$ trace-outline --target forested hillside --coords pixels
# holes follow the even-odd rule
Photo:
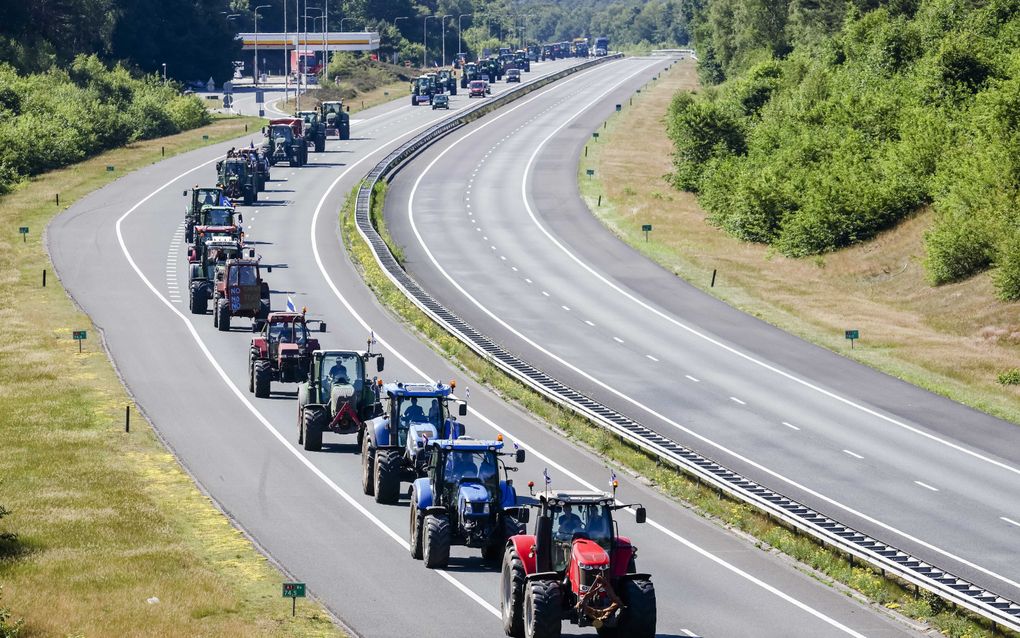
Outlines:
[[[870,238],[929,204],[935,212],[935,224],[926,237],[926,268],[933,285],[958,280],[993,267],[998,295],[1007,300],[1020,299],[1020,80],[1020,1],[906,0],[881,1],[811,0],[707,0],[694,10],[693,29],[703,82],[721,84],[698,95],[677,94],[671,108],[667,129],[676,146],[674,185],[697,193],[712,222],[741,239],[770,244],[789,257],[819,254]]]

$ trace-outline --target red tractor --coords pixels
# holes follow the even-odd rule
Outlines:
[[[254,393],[256,397],[266,398],[270,397],[271,382],[298,383],[307,379],[312,353],[319,349],[319,341],[310,336],[304,313],[288,312],[274,312],[269,314],[261,328],[260,335],[252,339],[249,357],[249,391]],[[325,322],[319,321],[319,331],[324,332],[326,328]]]
[[[248,317],[252,319],[252,332],[258,332],[270,313],[270,289],[268,283],[262,279],[259,261],[252,258],[227,260],[224,265],[216,269],[213,296],[213,323],[221,331],[230,331],[231,317]],[[271,273],[271,265],[266,270]]]
[[[579,626],[594,626],[601,637],[626,638],[654,638],[656,625],[656,602],[654,588],[648,573],[636,573],[636,550],[628,537],[617,536],[612,512],[630,506],[617,504],[614,495],[595,491],[547,491],[538,495],[539,514],[534,535],[521,534],[508,539],[503,559],[500,596],[503,625],[507,635],[516,638],[558,638],[563,619]],[[646,510],[639,504],[636,508],[636,522],[644,523]]]

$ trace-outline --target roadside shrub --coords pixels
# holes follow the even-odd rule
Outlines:
[[[725,106],[714,101],[696,100],[688,93],[678,93],[673,99],[669,108],[668,121],[668,133],[675,146],[673,182],[680,188],[695,192],[699,190],[703,166],[708,160],[734,154],[742,154],[745,150],[745,141],[743,131],[735,116]]]
[[[996,287],[997,296],[1004,301],[1020,301],[1020,231],[1015,231],[1010,238],[1006,240],[1000,245],[995,262],[997,267],[993,277]]]
[[[19,619],[15,620],[10,610],[0,605],[0,638],[19,638],[23,624],[23,620]],[[0,584],[0,598],[2,598],[3,586]]]
[[[95,56],[79,56],[64,70],[54,68],[46,72],[20,76],[8,65],[0,65],[0,193],[7,192],[23,178],[77,162],[105,150],[136,140],[171,134],[208,123],[208,113],[199,100],[192,96],[183,96],[175,86],[165,86],[154,78],[135,78],[123,67],[106,68]]]
[[[1020,385],[1020,368],[1015,368],[999,374],[997,378],[998,382],[1003,385]]]

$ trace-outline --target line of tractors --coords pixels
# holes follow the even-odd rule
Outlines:
[[[526,49],[514,51],[509,48],[501,48],[498,53],[472,62],[459,60],[452,69],[443,69],[423,74],[410,82],[411,104],[415,106],[426,103],[436,108],[436,97],[440,95],[456,96],[459,88],[468,91],[469,97],[484,97],[491,94],[491,84],[504,79],[508,82],[520,82],[522,73],[530,72],[532,57]],[[442,98],[440,102],[448,107],[448,100]]]
[[[434,569],[447,567],[453,545],[479,549],[483,560],[501,563],[499,594],[504,631],[510,637],[553,638],[560,635],[563,622],[594,627],[600,637],[653,638],[656,625],[656,598],[650,575],[636,570],[637,547],[619,533],[613,514],[624,508],[633,510],[637,524],[645,522],[645,507],[617,502],[615,475],[612,492],[554,490],[547,470],[539,492],[529,480],[527,495],[519,494],[510,476],[526,458],[516,442],[508,449],[501,434],[495,440],[470,438],[461,418],[467,416],[467,402],[455,396],[456,383],[383,382],[384,356],[372,350],[376,340],[370,335],[365,350],[323,348],[317,335],[326,332],[326,322],[310,319],[288,299],[286,310],[272,310],[270,288],[263,276],[273,271],[244,243],[243,216],[234,203],[253,204],[269,179],[270,166],[284,160],[297,167],[306,161],[309,148],[322,152],[327,134],[349,139],[349,115],[340,103],[323,103],[319,109],[269,123],[263,146],[230,152],[217,166],[218,185],[186,190],[185,237],[188,244],[190,312],[203,315],[212,310],[214,327],[228,332],[237,318],[250,319],[252,334],[248,350],[248,389],[257,399],[270,399],[274,384],[297,384],[296,442],[308,452],[322,452],[325,434],[353,437],[361,461],[362,491],[382,504],[394,504],[409,494],[408,541],[411,557]],[[454,93],[457,79],[437,74]],[[527,533],[532,510],[536,512],[534,529]]]

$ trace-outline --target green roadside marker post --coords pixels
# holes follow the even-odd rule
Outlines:
[[[845,339],[850,340],[851,344],[851,348],[854,349],[854,341],[859,339],[859,330],[845,330]]]
[[[115,166],[109,165],[106,166],[106,170],[107,172],[111,172],[115,171]]]
[[[615,106],[615,110],[618,112],[622,111],[622,104],[616,104]]]
[[[597,132],[593,132],[592,135],[592,137],[596,140],[598,139],[600,134]]]
[[[643,224],[642,226],[642,230],[645,234],[646,242],[648,242],[649,237],[649,233],[651,232],[653,228],[651,224]]]
[[[290,597],[292,600],[292,617],[296,615],[296,599],[306,597],[306,587],[305,583],[293,582],[286,582],[282,584],[282,597]]]
[[[19,227],[19,232],[23,237],[23,243],[27,243],[27,235],[29,232],[29,227],[25,226],[26,227]]]
[[[594,169],[589,169],[586,169],[586,173],[589,178],[592,178],[595,172]]]
[[[78,342],[79,348],[79,353],[82,353],[82,343],[87,337],[87,333],[84,329],[79,331],[73,331],[72,334],[73,339]]]

